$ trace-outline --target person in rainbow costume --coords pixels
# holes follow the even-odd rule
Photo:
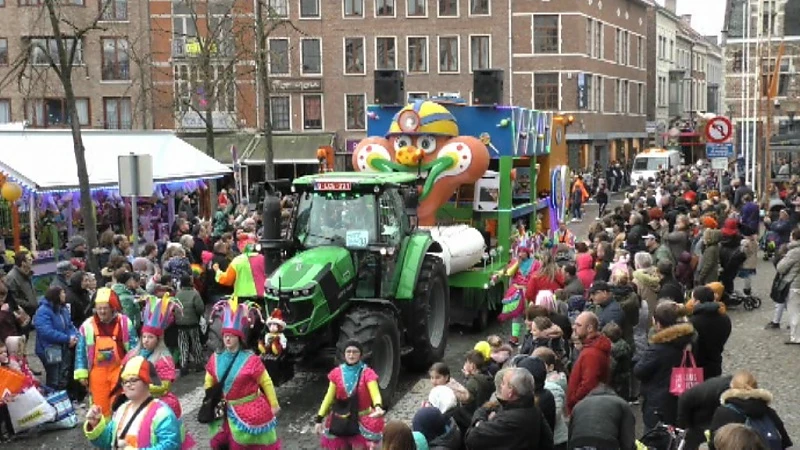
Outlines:
[[[182,416],[182,409],[178,397],[169,389],[176,378],[176,368],[171,354],[164,341],[164,331],[174,320],[175,308],[180,309],[181,305],[173,298],[166,294],[161,298],[148,296],[143,305],[143,325],[139,344],[129,351],[123,360],[123,365],[135,357],[140,356],[144,358],[155,367],[160,383],[150,385],[150,392],[153,397],[158,399],[170,407],[179,420]],[[185,428],[181,422],[181,434],[184,445],[182,448],[190,448],[194,444],[193,439],[186,437]]]
[[[224,417],[209,424],[211,438],[210,447],[216,449],[240,450],[244,449],[265,450],[280,450],[281,444],[277,434],[277,421],[276,416],[280,408],[272,381],[261,360],[254,352],[245,348],[246,332],[259,318],[263,322],[259,306],[252,302],[241,302],[235,294],[231,299],[218,302],[212,307],[211,318],[221,314],[223,319],[222,330],[224,348],[213,354],[207,364],[204,387],[207,389],[220,382],[227,372],[223,387],[223,397],[226,404],[226,413]]]
[[[100,407],[94,404],[88,412],[83,430],[87,439],[97,448],[130,450],[137,449],[162,450],[178,450],[182,448],[181,424],[170,407],[165,403],[152,397],[149,386],[161,384],[155,366],[141,356],[135,356],[127,362],[121,372],[124,394],[127,399],[116,411],[111,419],[105,417]]]
[[[493,276],[495,282],[500,277],[511,277],[510,283],[502,301],[502,311],[498,317],[499,321],[512,320],[511,335],[510,341],[514,344],[518,344],[521,337],[524,323],[522,319],[525,309],[525,292],[530,274],[536,272],[541,264],[533,256],[538,241],[533,235],[529,235],[524,229],[518,230],[513,249],[515,256],[507,267]]]
[[[95,295],[95,315],[85,320],[80,327],[75,359],[74,379],[88,387],[93,405],[99,406],[105,418],[111,415],[118,382],[122,368],[122,360],[129,350],[137,345],[137,336],[131,320],[121,312],[122,308],[117,294],[109,288],[100,288]]]

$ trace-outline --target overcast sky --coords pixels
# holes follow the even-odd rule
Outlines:
[[[692,27],[703,35],[719,35],[723,25],[726,0],[677,0],[677,12],[679,15],[686,14],[692,14]],[[656,0],[663,6],[665,0]]]

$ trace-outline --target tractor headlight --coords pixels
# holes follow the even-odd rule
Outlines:
[[[309,296],[311,292],[311,290],[309,289],[303,289],[302,291],[302,295],[305,296]]]
[[[293,296],[295,297],[299,297],[301,292],[296,290],[292,292]]]

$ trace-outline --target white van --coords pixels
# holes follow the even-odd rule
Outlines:
[[[655,179],[659,171],[664,170],[668,170],[680,166],[682,162],[681,152],[677,150],[668,150],[657,148],[647,149],[636,155],[633,164],[630,178],[632,186],[636,186],[640,180],[647,180],[651,178]]]

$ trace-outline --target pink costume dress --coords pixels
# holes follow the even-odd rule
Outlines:
[[[342,367],[344,364],[330,371],[328,375],[330,386],[329,391],[324,400],[319,412],[319,416],[325,417],[324,430],[321,439],[321,446],[326,449],[339,450],[350,448],[367,448],[372,444],[378,444],[382,439],[383,430],[385,423],[383,417],[370,417],[374,406],[379,406],[382,402],[377,384],[378,376],[376,372],[364,364],[356,387],[359,415],[359,435],[350,437],[342,437],[333,435],[329,431],[331,420],[330,410],[334,400],[330,394],[330,389],[335,389],[335,400],[346,400],[352,392],[348,393],[345,386],[345,378]],[[355,382],[354,375],[351,383]]]
[[[531,257],[525,260],[516,260],[512,262],[506,270],[507,273],[513,271],[513,277],[505,294],[502,301],[502,309],[501,313],[498,317],[498,321],[505,321],[519,317],[523,314],[527,303],[525,301],[525,293],[529,280],[530,274],[537,272],[541,266],[541,262]]]
[[[273,415],[272,409],[279,406],[272,382],[260,358],[250,350],[241,350],[236,353],[226,351],[214,353],[206,366],[205,389],[217,384],[230,366],[230,371],[225,379],[223,387],[223,395],[227,405],[225,417],[209,424],[212,448],[226,448],[230,450],[278,450],[282,447],[277,435],[277,420]]]

